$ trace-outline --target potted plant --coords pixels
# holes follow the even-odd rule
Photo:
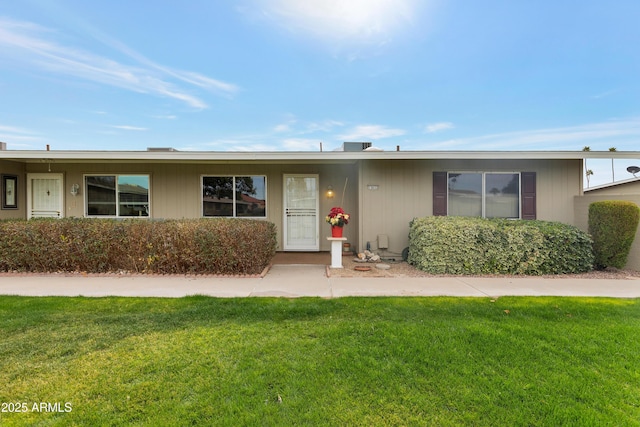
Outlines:
[[[330,212],[325,218],[326,222],[330,224],[332,229],[332,237],[342,237],[342,229],[344,225],[348,224],[350,215],[346,213],[341,207],[333,207]]]

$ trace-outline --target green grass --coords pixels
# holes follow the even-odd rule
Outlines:
[[[0,413],[0,425],[155,425],[274,425],[452,425],[619,426],[640,424],[640,300],[569,298],[526,298],[476,299],[430,298],[258,299],[219,299],[200,297],[174,299],[106,298],[46,298],[0,297],[0,402],[27,403],[27,413]],[[33,412],[33,403],[71,403],[71,412]]]

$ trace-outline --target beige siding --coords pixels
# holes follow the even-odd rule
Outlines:
[[[168,163],[154,164],[136,163],[76,164],[72,163],[62,164],[52,164],[52,172],[65,172],[65,213],[67,217],[71,216],[80,217],[84,216],[84,174],[147,174],[151,176],[150,191],[151,217],[167,219],[175,218],[199,218],[201,214],[201,176],[206,175],[265,175],[267,179],[267,220],[275,223],[278,229],[278,248],[282,249],[283,199],[283,174],[290,173],[318,174],[320,192],[319,207],[320,251],[328,251],[331,247],[326,237],[330,235],[330,229],[324,218],[332,207],[342,203],[345,180],[348,180],[343,206],[352,216],[352,221],[345,229],[345,236],[353,243],[357,242],[358,218],[358,177],[355,163],[345,163],[328,165],[312,164],[178,164]],[[47,173],[48,165],[35,164],[27,164],[27,173]],[[74,197],[69,194],[71,186],[77,183],[81,188],[80,194]],[[326,199],[326,189],[330,184],[336,193],[334,199]]]
[[[636,195],[640,194],[640,180],[635,181],[613,185],[607,187],[590,190],[585,192],[585,196],[586,195],[590,196],[595,195],[601,196],[599,195]]]
[[[10,175],[14,175],[18,177],[17,188],[17,209],[0,209],[0,219],[22,219],[26,218],[26,194],[25,167],[24,163],[18,163],[10,161],[6,161],[0,160],[0,175],[6,174]],[[3,185],[0,181],[0,187]],[[4,191],[4,187],[0,190]]]
[[[360,211],[361,215],[359,249],[363,250],[369,242],[373,251],[378,251],[378,235],[387,235],[389,246],[387,254],[401,254],[404,247],[408,246],[408,236],[409,222],[415,217],[431,215],[432,203],[431,174],[433,170],[429,161],[370,161],[361,163],[360,189],[361,195]]]
[[[361,162],[360,181],[360,190],[361,194],[360,209],[361,215],[359,248],[364,248],[369,241],[373,249],[377,249],[377,236],[382,233],[389,236],[388,255],[399,254],[408,244],[409,223],[413,218],[432,215],[432,172],[437,171],[510,171],[515,172],[532,171],[537,173],[537,219],[573,223],[573,198],[581,193],[582,160],[416,160],[412,161],[400,160],[382,160]],[[369,186],[377,186],[377,190],[371,190]]]
[[[352,215],[352,221],[345,228],[345,237],[359,250],[364,249],[368,241],[374,250],[378,248],[377,235],[388,235],[389,247],[387,254],[400,254],[408,244],[409,223],[413,218],[432,215],[432,172],[437,171],[533,171],[537,173],[537,219],[574,223],[573,198],[581,194],[582,161],[578,159],[566,160],[396,160],[382,159],[325,164],[311,162],[298,164],[252,163],[209,163],[106,163],[102,164],[66,163],[51,163],[51,172],[65,173],[65,216],[84,217],[84,175],[109,173],[120,174],[147,174],[151,175],[150,190],[151,214],[153,218],[197,218],[201,216],[201,175],[265,175],[267,179],[267,220],[274,222],[278,229],[278,245],[282,249],[283,203],[283,174],[318,174],[320,190],[319,209],[320,250],[329,251],[329,245],[326,239],[330,231],[323,218],[333,206],[341,206]],[[21,173],[48,173],[48,164],[30,163],[25,166],[14,164]],[[73,183],[81,186],[81,193],[75,197],[69,194]],[[326,198],[326,189],[330,184],[336,193],[333,199]],[[343,197],[344,182],[347,181],[346,192]],[[26,217],[22,210],[18,216]]]
[[[574,200],[575,217],[574,224],[583,230],[588,232],[588,212],[590,204],[597,201],[612,200],[621,200],[630,201],[640,206],[640,193],[632,194],[604,194],[600,189],[597,194],[592,194],[576,197]],[[640,227],[636,233],[627,262],[626,268],[631,270],[640,271]]]

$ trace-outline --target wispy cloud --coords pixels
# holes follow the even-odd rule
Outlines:
[[[283,149],[280,147],[281,139],[265,138],[265,134],[250,133],[246,134],[232,135],[211,140],[197,145],[200,149],[224,151],[239,151],[243,152],[262,151],[278,151]],[[187,150],[188,148],[183,147],[182,149]]]
[[[147,131],[148,129],[143,127],[139,127],[127,125],[114,125],[110,127],[112,127],[117,129],[133,131]]]
[[[324,132],[332,132],[335,128],[344,126],[344,122],[333,120],[325,120],[318,122],[312,122],[308,124],[305,130],[305,133]]]
[[[407,133],[404,129],[390,128],[384,126],[367,124],[368,125],[362,125],[356,126],[338,137],[345,141],[370,141],[392,137],[401,136]]]
[[[299,120],[294,114],[286,113],[282,122],[275,125],[263,133],[256,133],[240,135],[235,135],[226,139],[219,139],[211,142],[206,145],[215,149],[231,151],[319,151],[321,142],[335,140],[334,129],[345,126],[343,122],[330,119],[315,121]]]
[[[405,30],[411,26],[420,3],[416,0],[304,0],[253,0],[254,7],[246,7],[241,10],[260,19],[264,19],[285,30],[299,35],[307,35],[316,40],[333,46],[384,45],[394,38],[395,34]]]
[[[171,70],[165,67],[160,68],[169,74],[183,81],[205,89],[217,91],[227,94],[231,94],[236,93],[239,89],[237,85],[211,78],[198,73],[186,71],[179,71]]]
[[[579,150],[586,146],[591,146],[591,150],[607,150],[612,146],[617,146],[618,150],[636,150],[640,139],[640,119],[635,118],[624,120],[616,120],[566,127],[538,129],[485,135],[481,136],[446,140],[429,145],[429,149],[509,150]]]
[[[30,133],[28,130],[21,128],[13,126],[0,125],[0,132],[19,133]]]
[[[285,123],[277,125],[276,125],[273,130],[276,132],[280,133],[283,132],[287,132],[291,130],[291,126],[289,124]]]
[[[238,135],[234,135],[224,138],[216,139],[202,145],[214,150],[250,152],[255,151],[319,151],[322,139],[318,138],[311,138],[297,137],[275,132],[271,134],[267,133],[251,133]],[[294,132],[290,134],[296,135]]]
[[[328,133],[333,131],[338,127],[343,127],[344,123],[339,121],[330,119],[310,122],[300,121],[293,115],[289,115],[286,121],[280,123],[273,127],[273,131],[277,133],[289,133],[293,135],[305,135],[319,133]]]
[[[134,60],[136,64],[125,64],[106,57],[94,54],[85,50],[53,41],[56,32],[32,23],[16,21],[0,17],[0,58],[35,66],[43,70],[120,88],[139,93],[145,93],[175,99],[197,109],[207,108],[206,102],[175,83],[186,83],[196,88],[219,92],[227,95],[235,93],[238,89],[235,85],[207,77],[193,72],[175,70],[155,63],[122,44],[105,36],[100,37],[111,47],[117,49]]]
[[[282,143],[283,148],[288,151],[318,151],[320,146],[320,141],[316,139],[293,138],[291,139],[285,139]]]
[[[427,133],[433,133],[442,131],[450,129],[453,129],[454,127],[453,123],[449,122],[437,122],[439,123],[434,123],[426,125],[424,131]]]
[[[7,142],[5,141],[10,141],[13,143],[17,141],[24,142],[34,142],[44,140],[38,134],[30,130],[14,126],[0,125],[0,141]],[[21,145],[26,146],[26,143]]]
[[[610,90],[596,94],[590,97],[593,99],[601,99],[606,98],[615,94],[619,92],[619,90],[616,89]]]

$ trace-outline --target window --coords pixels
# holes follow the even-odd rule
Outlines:
[[[138,217],[149,217],[149,175],[95,175],[93,176],[85,176],[86,208],[86,216]]]
[[[448,208],[448,215],[455,216],[479,216],[489,218],[520,218],[520,173],[490,173],[486,172],[460,173],[449,172],[447,179],[448,198],[447,202]]]
[[[448,173],[448,215],[453,216],[482,216],[482,174],[476,173]]]
[[[2,209],[17,209],[17,185],[18,177],[14,175],[2,175]]]
[[[484,199],[485,203],[484,216],[488,218],[520,218],[520,173],[485,173]]]
[[[204,217],[266,217],[266,176],[203,176],[202,181],[202,211]]]
[[[454,215],[517,218],[532,220],[537,218],[536,197],[537,172],[511,172],[507,173],[487,172],[467,172],[459,173],[439,171],[433,171],[433,216],[439,216]]]

